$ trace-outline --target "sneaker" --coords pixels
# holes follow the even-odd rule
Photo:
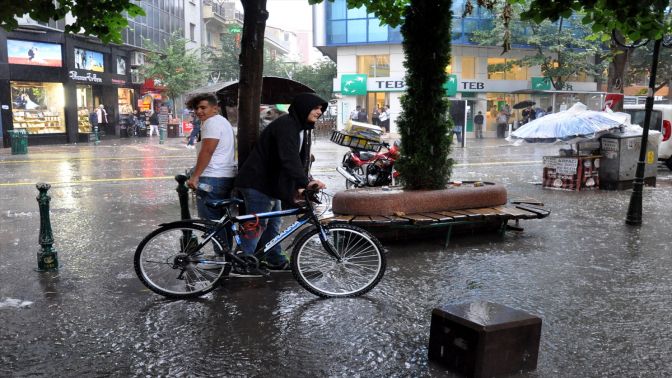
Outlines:
[[[272,264],[265,261],[263,263],[266,268],[271,272],[291,272],[291,267],[289,261],[285,261],[279,264]]]
[[[233,267],[229,274],[230,277],[249,278],[257,278],[264,277],[270,275],[269,271],[265,268],[260,266],[261,267],[256,268],[242,267],[236,264]]]

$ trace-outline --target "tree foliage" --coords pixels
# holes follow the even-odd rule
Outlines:
[[[641,1],[621,0],[532,0],[529,9],[520,16],[524,19],[528,19],[539,23],[545,20],[555,21],[562,17],[566,18],[571,16],[575,11],[583,14],[582,21],[586,24],[591,24],[592,31],[605,33],[605,41],[609,38],[613,30],[617,30],[624,36],[633,41],[645,39],[655,40],[660,38],[671,31],[671,20],[665,19],[664,10],[671,4],[666,0],[645,0]],[[527,0],[507,0],[513,3],[521,3]]]
[[[328,100],[333,97],[333,80],[337,74],[336,64],[330,60],[325,58],[311,65],[305,65],[299,66],[293,75],[292,79],[306,85],[314,90],[322,98]]]
[[[512,5],[511,23],[509,28],[511,44],[531,47],[534,51],[534,55],[528,55],[520,59],[507,59],[507,64],[487,68],[499,71],[509,71],[513,66],[532,67],[540,67],[543,76],[550,79],[551,83],[556,90],[566,89],[567,81],[579,74],[584,73],[594,76],[601,76],[609,63],[607,50],[603,48],[590,37],[592,33],[589,27],[580,22],[580,18],[575,15],[567,19],[561,19],[555,22],[543,21],[539,24],[531,21],[524,21],[520,19],[520,14],[526,10],[529,3]],[[495,21],[490,29],[474,31],[473,40],[482,45],[494,46],[502,42],[501,38],[505,33],[505,25]],[[503,4],[499,4],[492,9],[496,13],[502,12]]]
[[[204,63],[194,50],[187,50],[186,46],[187,40],[180,35],[179,32],[174,32],[165,43],[166,47],[161,49],[148,40],[144,40],[146,44],[151,51],[146,54],[145,64],[141,70],[142,74],[146,77],[159,79],[166,88],[167,93],[173,100],[193,87],[195,83],[201,83],[204,77],[202,68]]]
[[[448,114],[448,104],[443,86],[447,78],[445,69],[450,62],[451,45],[450,30],[452,19],[451,0],[440,0],[428,2],[423,0],[412,0],[406,10],[404,23],[401,28],[405,58],[406,75],[405,80],[407,89],[401,100],[402,112],[397,121],[402,141],[401,147],[402,155],[396,165],[407,189],[443,189],[451,175],[452,159],[448,158],[451,147],[450,132],[453,126]]]
[[[10,31],[19,26],[15,17],[21,17],[26,14],[36,21],[45,22],[63,19],[69,13],[75,18],[73,22],[65,25],[65,32],[95,36],[99,38],[105,43],[113,42],[118,43],[123,43],[121,32],[128,26],[127,17],[145,16],[144,10],[130,0],[116,0],[112,1],[100,0],[77,1],[73,0],[33,0],[29,1],[5,1],[0,9],[0,27]]]

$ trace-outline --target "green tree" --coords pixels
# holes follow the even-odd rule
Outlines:
[[[105,43],[113,42],[118,43],[123,43],[121,32],[128,26],[127,17],[145,16],[144,10],[130,0],[118,0],[112,1],[102,0],[77,1],[73,0],[34,0],[30,1],[6,1],[0,9],[0,27],[10,31],[19,26],[15,17],[21,17],[27,13],[34,20],[44,22],[63,19],[69,12],[75,19],[65,26],[65,32],[90,35],[98,37]]]
[[[511,23],[509,28],[510,42],[514,44],[528,46],[533,49],[534,54],[520,59],[507,59],[507,63],[488,66],[489,71],[509,71],[513,66],[530,67],[540,67],[543,76],[549,79],[556,90],[566,89],[567,81],[582,73],[594,76],[601,76],[609,64],[609,60],[605,58],[609,53],[591,38],[592,31],[575,16],[565,19],[561,19],[556,22],[544,21],[539,24],[531,21],[520,21],[520,14],[526,10],[528,3],[512,5]],[[473,40],[482,45],[492,46],[500,43],[506,28],[500,23],[494,22],[493,27],[487,30],[479,30],[474,33]],[[496,12],[502,12],[503,5],[499,4],[492,9]]]
[[[321,97],[327,100],[331,99],[333,96],[333,80],[336,76],[337,72],[336,64],[327,58],[325,58],[311,65],[301,65],[294,73],[292,79],[306,85],[314,90]]]
[[[402,158],[397,161],[396,166],[404,180],[405,189],[439,189],[444,188],[450,176],[453,162],[449,157],[451,145],[450,131],[453,125],[448,116],[448,104],[443,87],[447,77],[445,69],[450,62],[451,43],[450,36],[450,28],[452,20],[451,0],[426,1],[422,0],[348,0],[348,8],[357,8],[365,6],[368,12],[376,15],[382,22],[394,27],[403,23],[401,29],[405,58],[407,92],[401,98],[402,112],[397,121],[402,141]],[[308,0],[312,3],[318,3],[322,0]]]
[[[170,98],[174,100],[180,95],[202,83],[204,76],[202,68],[203,63],[200,57],[193,51],[186,48],[187,41],[181,36],[179,32],[174,32],[165,43],[165,48],[160,49],[149,40],[145,40],[146,45],[151,50],[146,55],[146,61],[141,71],[144,76],[160,80]]]
[[[653,43],[649,43],[634,50],[630,56],[627,75],[630,85],[636,80],[644,76],[648,76],[650,72],[651,66]],[[672,88],[672,49],[662,49],[660,52],[655,88],[655,92],[666,86],[668,87],[668,102],[672,103],[672,95],[670,95]]]
[[[222,49],[208,48],[203,49],[203,58],[207,63],[208,70],[212,77],[224,82],[238,80],[240,73],[239,57],[241,50],[239,33],[223,33],[221,37]]]

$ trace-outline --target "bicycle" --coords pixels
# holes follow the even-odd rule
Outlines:
[[[325,298],[360,296],[374,288],[383,277],[386,267],[385,252],[379,240],[362,228],[344,223],[321,225],[313,203],[320,203],[317,189],[306,189],[303,193],[305,202],[298,208],[255,214],[232,216],[233,209],[244,201],[235,198],[207,203],[214,208],[223,208],[226,214],[217,221],[198,219],[192,219],[163,224],[144,238],[137,247],[134,257],[135,272],[144,285],[154,292],[172,299],[196,298],[210,292],[215,289],[220,281],[230,273],[234,265],[249,269],[258,269],[260,260],[276,245],[307,224],[311,226],[303,229],[294,239],[290,265],[293,276],[303,288],[316,295]],[[286,216],[298,216],[296,221],[252,255],[244,254],[240,249],[241,225],[247,222]],[[229,248],[228,243],[222,235],[222,230],[229,230],[233,238],[233,246]]]

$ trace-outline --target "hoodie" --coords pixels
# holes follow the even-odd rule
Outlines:
[[[240,169],[235,183],[235,187],[256,189],[270,197],[292,203],[296,189],[303,188],[308,184],[309,178],[306,169],[310,161],[309,140],[308,132],[314,128],[314,123],[307,122],[307,118],[312,108],[321,105],[323,113],[327,107],[327,102],[316,95],[311,93],[304,93],[296,96],[291,103],[288,113],[272,122],[262,131],[254,148]],[[303,138],[299,137],[303,132]]]

